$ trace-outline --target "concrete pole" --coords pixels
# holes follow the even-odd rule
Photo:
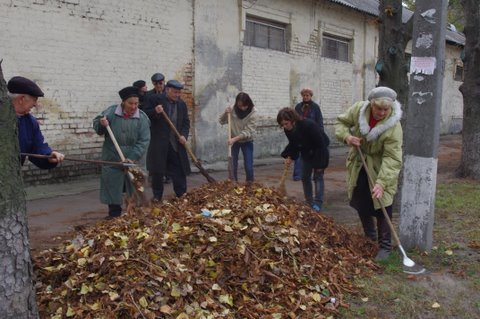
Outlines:
[[[403,181],[400,206],[400,238],[403,246],[408,249],[416,247],[424,251],[429,251],[432,247],[432,240],[437,169],[443,80],[444,76],[444,66],[447,4],[449,0],[418,0],[416,4],[414,18],[412,44],[412,56],[410,72],[409,102],[408,106],[404,139],[405,148]]]

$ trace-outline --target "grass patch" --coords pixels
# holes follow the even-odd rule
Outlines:
[[[358,279],[356,283],[363,288],[358,295],[345,296],[346,302],[350,304],[350,308],[341,310],[340,318],[354,319],[371,318],[408,319],[419,318],[429,319],[458,318],[471,319],[480,318],[480,268],[478,248],[468,247],[471,242],[480,242],[480,229],[479,225],[480,207],[480,183],[471,181],[459,181],[437,185],[434,232],[434,249],[428,253],[421,253],[417,251],[409,251],[408,256],[418,264],[427,268],[429,274],[418,276],[408,276],[402,272],[402,256],[398,250],[394,251],[388,259],[380,263],[383,271],[374,277]],[[439,307],[432,307],[437,303]]]

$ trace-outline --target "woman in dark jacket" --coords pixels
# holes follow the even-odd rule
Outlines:
[[[319,178],[319,174],[328,166],[329,158],[329,153],[328,149],[329,141],[328,137],[318,124],[309,119],[301,119],[294,109],[286,107],[280,110],[277,116],[277,122],[284,130],[289,142],[281,156],[286,158],[286,164],[290,165],[291,161],[297,159],[301,153],[302,165],[302,181],[305,199],[308,204],[316,211],[321,211],[323,200],[324,187],[323,178]],[[314,180],[316,184],[316,191],[315,198],[313,198],[311,175],[314,171]]]

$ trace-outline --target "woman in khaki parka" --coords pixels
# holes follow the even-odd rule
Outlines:
[[[400,103],[396,99],[397,95],[395,91],[387,87],[377,87],[368,94],[368,101],[357,102],[344,113],[339,116],[335,125],[336,137],[341,141],[351,146],[347,160],[347,183],[350,206],[356,209],[361,220],[365,236],[379,243],[379,250],[375,259],[379,261],[388,258],[391,250],[391,231],[380,208],[379,200],[373,201],[373,197],[380,200],[384,205],[391,218],[393,198],[397,190],[398,177],[402,163],[402,149],[403,135],[400,121],[402,114]],[[366,160],[367,165],[375,185],[369,186],[368,179],[360,157],[356,149],[357,145],[361,148]],[[376,218],[376,228],[374,223]]]

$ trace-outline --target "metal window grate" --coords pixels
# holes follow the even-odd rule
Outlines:
[[[286,27],[279,25],[262,21],[258,21],[250,19],[247,19],[246,24],[246,29],[244,43],[245,45],[274,50],[286,52]]]
[[[346,39],[339,38],[331,36],[323,35],[322,52],[322,57],[348,62],[349,62],[350,58],[350,41]]]

